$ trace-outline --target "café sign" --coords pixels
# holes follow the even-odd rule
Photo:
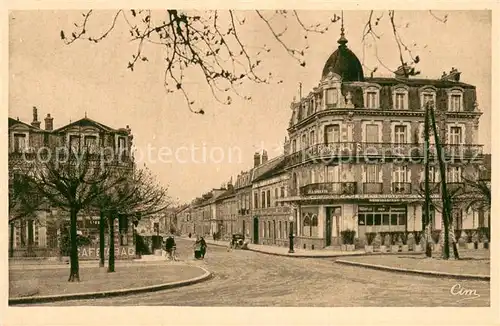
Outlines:
[[[100,248],[91,246],[84,246],[78,248],[78,257],[81,259],[99,259],[100,255]],[[135,247],[130,247],[120,246],[115,248],[115,259],[131,259],[135,258]],[[104,253],[106,258],[110,257],[109,256],[109,248],[105,248],[105,252]]]

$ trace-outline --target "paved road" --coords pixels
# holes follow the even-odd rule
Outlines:
[[[489,282],[441,279],[372,270],[336,264],[331,259],[303,259],[273,256],[240,250],[229,252],[224,248],[211,246],[204,261],[195,261],[192,257],[191,249],[192,243],[184,240],[178,240],[179,256],[190,264],[203,266],[213,272],[214,278],[206,282],[182,288],[144,294],[104,299],[71,301],[54,303],[45,305],[155,305],[186,306],[323,306],[338,307],[383,306],[421,307],[426,306],[489,306],[490,302]],[[466,290],[475,290],[480,297],[474,299],[464,300],[468,295],[453,295],[449,292],[456,283]],[[459,292],[457,284],[454,292]]]

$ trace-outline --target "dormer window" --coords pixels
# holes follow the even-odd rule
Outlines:
[[[463,111],[463,91],[461,88],[455,87],[447,91],[448,93],[448,111],[453,112],[459,112]]]
[[[80,135],[69,135],[69,146],[72,152],[78,152],[80,149]]]
[[[393,108],[396,110],[407,110],[408,108],[408,87],[405,85],[401,85],[399,86],[395,86],[392,91],[393,97]]]
[[[326,104],[329,105],[336,105],[338,102],[338,89],[334,88],[331,88],[326,90]]]
[[[85,135],[84,138],[84,143],[85,149],[89,151],[91,153],[95,153],[97,152],[98,144],[98,137],[95,135]]]
[[[421,88],[420,91],[421,109],[425,109],[427,103],[434,103],[434,107],[436,104],[436,91],[435,87],[431,86],[428,86]]]
[[[373,85],[368,87],[364,89],[364,99],[365,107],[369,109],[376,109],[380,107],[379,96],[379,92],[380,86],[376,85]]]
[[[14,133],[13,136],[13,151],[16,152],[24,152],[27,148],[28,146],[27,137],[28,139],[27,134],[23,133]]]

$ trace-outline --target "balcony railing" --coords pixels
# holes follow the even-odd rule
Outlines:
[[[259,208],[253,210],[253,214],[272,214],[285,213],[289,213],[290,211],[290,207],[288,206],[271,206],[273,207]]]
[[[355,161],[356,157],[377,157],[381,158],[408,157],[424,157],[424,144],[382,143],[360,142],[337,142],[333,143],[326,143],[316,144],[300,150],[294,153],[289,154],[286,158],[288,166],[292,166],[298,164],[311,161],[316,161],[320,162],[334,158],[341,158],[345,163],[349,160]],[[460,160],[465,158],[469,159],[483,154],[483,146],[473,144],[465,145],[456,145],[444,144],[442,147],[444,157],[450,159]],[[437,150],[435,145],[429,144],[429,157],[437,157]]]
[[[405,182],[393,182],[392,185],[392,193],[395,194],[411,194],[411,183]]]
[[[356,194],[356,182],[328,182],[324,183],[315,183],[306,185],[300,188],[300,195],[314,195],[323,194],[346,195],[351,195]]]
[[[429,189],[432,195],[433,194],[439,194],[441,191],[441,184],[438,182],[429,182]],[[421,182],[420,185],[420,189],[419,189],[422,194],[425,190],[425,182]]]
[[[382,194],[383,192],[383,183],[363,183],[363,194]]]

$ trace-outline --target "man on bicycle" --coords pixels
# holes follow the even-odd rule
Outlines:
[[[168,254],[169,259],[172,260],[176,260],[175,257],[175,252],[176,244],[174,239],[172,235],[168,237],[166,241],[166,248],[165,248]]]

